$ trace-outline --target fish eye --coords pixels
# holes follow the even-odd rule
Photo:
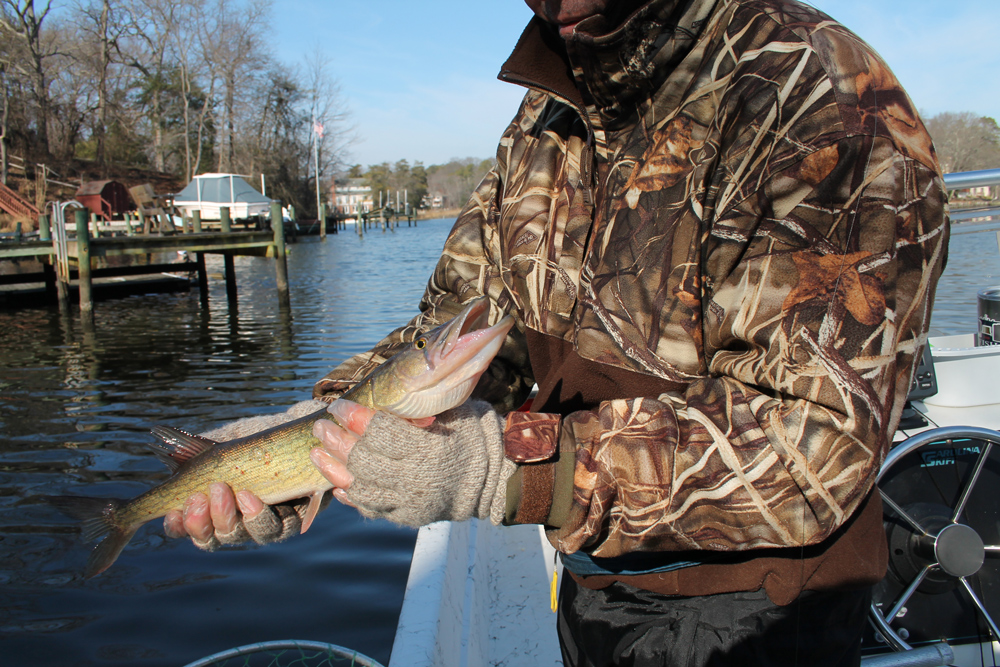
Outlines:
[[[425,349],[427,343],[426,338],[420,337],[414,341],[414,347],[419,350]]]

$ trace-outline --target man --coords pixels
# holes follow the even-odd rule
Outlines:
[[[320,421],[313,460],[336,487],[334,496],[369,515],[415,526],[441,519],[543,524],[569,571],[560,594],[559,633],[566,665],[857,664],[871,585],[885,573],[886,549],[874,480],[899,419],[948,247],[945,196],[933,147],[912,105],[882,60],[853,34],[813,8],[780,0],[526,0],[536,13],[499,77],[529,88],[519,112],[501,139],[496,163],[456,222],[414,321],[339,367],[316,385],[315,396],[330,399],[478,293],[490,296],[496,316],[510,311],[518,322],[476,394],[480,399],[443,415],[427,430],[341,400],[329,408],[346,430]],[[190,534],[206,544],[252,533],[259,542],[295,532],[295,514],[285,507],[282,520],[252,496],[218,487],[166,521],[170,534]],[[539,390],[528,412],[512,412],[535,381]]]

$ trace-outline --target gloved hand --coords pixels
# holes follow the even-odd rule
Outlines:
[[[504,457],[501,418],[486,402],[471,401],[437,416],[430,426],[422,427],[385,413],[372,411],[347,401],[336,401],[329,410],[346,431],[325,420],[318,422],[316,432],[327,449],[319,455],[314,451],[313,460],[330,481],[344,491],[336,491],[334,496],[356,507],[367,517],[388,519],[396,523],[415,527],[441,520],[459,521],[475,517],[499,524],[504,516],[507,480],[516,467]]]
[[[196,547],[212,552],[221,545],[241,544],[251,540],[259,544],[282,541],[301,532],[301,524],[308,502],[307,498],[271,506],[266,505],[250,491],[242,491],[235,495],[227,484],[218,483],[211,485],[209,497],[202,493],[193,494],[186,502],[183,511],[170,511],[164,518],[165,533],[172,538],[190,536]],[[203,437],[222,442],[249,435],[315,412],[326,406],[326,402],[311,400],[298,403],[283,413],[245,418],[205,433]],[[324,507],[329,501],[329,493],[324,499]]]

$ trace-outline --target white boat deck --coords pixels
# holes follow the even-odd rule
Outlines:
[[[555,632],[555,615],[550,608],[550,590],[554,553],[538,526],[495,527],[487,521],[472,520],[460,523],[440,522],[422,528],[419,532],[389,667],[410,667],[499,665],[548,667],[562,664]]]

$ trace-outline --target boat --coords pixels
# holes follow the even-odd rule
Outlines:
[[[220,220],[222,207],[229,207],[232,220],[243,220],[257,216],[269,215],[271,200],[253,188],[239,174],[223,173],[205,173],[194,177],[190,183],[179,193],[174,196],[173,204],[178,213],[190,217],[194,211],[200,211],[200,220]]]

